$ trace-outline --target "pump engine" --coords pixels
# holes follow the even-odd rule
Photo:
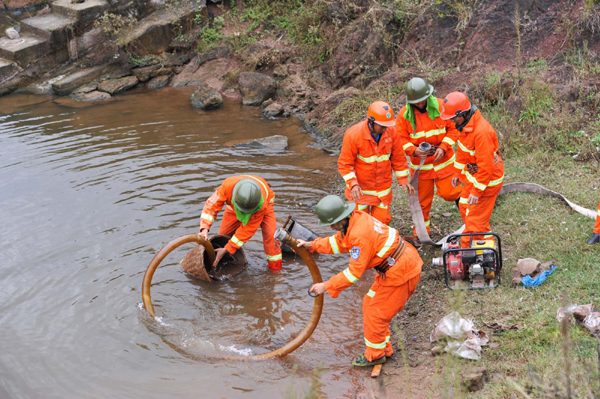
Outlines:
[[[502,266],[501,241],[499,236],[494,233],[471,233],[465,234],[451,235],[442,247],[443,251],[442,257],[432,259],[433,266],[440,266],[444,268],[446,286],[451,289],[480,289],[497,287],[500,283],[500,273]],[[461,249],[461,237],[469,237],[469,246]],[[486,236],[486,239],[474,240],[475,236]]]

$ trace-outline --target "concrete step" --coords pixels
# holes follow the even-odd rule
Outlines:
[[[0,83],[12,76],[18,69],[18,68],[15,62],[6,59],[0,58]]]
[[[50,52],[48,39],[30,35],[24,35],[17,39],[10,39],[7,37],[0,37],[0,57],[16,62],[23,68]]]
[[[72,32],[76,19],[53,13],[50,13],[45,15],[28,18],[20,21],[21,29],[21,34],[29,34],[48,39],[51,46],[58,47],[62,47],[66,45],[69,39],[72,39],[74,35]]]
[[[71,4],[71,0],[57,0],[52,3],[52,13],[58,14],[66,17],[76,19],[76,24],[77,34],[79,34],[89,26],[108,9],[108,4],[106,0],[86,0],[82,3]]]

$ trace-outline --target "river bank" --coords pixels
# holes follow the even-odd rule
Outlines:
[[[127,90],[143,86],[154,91],[162,87],[207,87],[225,97],[225,111],[233,101],[244,101],[239,77],[250,72],[269,80],[256,112],[265,110],[270,120],[297,115],[317,140],[317,145],[336,155],[345,129],[362,119],[369,104],[376,100],[390,101],[396,113],[404,103],[403,86],[413,75],[429,79],[439,98],[454,90],[465,91],[498,132],[508,181],[537,182],[563,193],[575,202],[593,209],[598,201],[600,154],[600,127],[597,110],[600,105],[599,4],[587,1],[395,0],[390,2],[360,1],[236,1],[193,8],[180,19],[165,18],[164,29],[153,32],[146,23],[149,41],[139,39],[130,17],[144,21],[145,11],[133,16],[118,11],[86,33],[96,43],[77,54],[82,56],[46,70],[25,68],[12,78],[13,87],[0,82],[0,93],[55,93],[63,95],[53,100],[74,106],[96,103],[81,100],[115,101]],[[568,211],[554,200],[528,195],[512,195],[500,199],[491,225],[506,239],[507,263],[529,256],[555,260],[566,269],[535,292],[509,286],[511,266],[504,268],[503,286],[492,293],[475,293],[461,298],[445,293],[438,271],[427,268],[421,286],[398,321],[402,331],[397,334],[409,353],[384,367],[385,394],[373,384],[373,394],[407,398],[408,392],[398,390],[411,379],[436,388],[440,380],[456,388],[451,395],[464,395],[461,374],[454,371],[472,365],[422,354],[429,350],[427,339],[433,324],[455,306],[480,323],[496,321],[522,325],[521,329],[497,334],[498,346],[481,363],[490,374],[490,382],[477,394],[481,397],[509,397],[518,391],[512,381],[543,398],[543,388],[556,382],[559,392],[566,389],[563,357],[560,327],[553,317],[557,303],[598,301],[597,253],[580,246],[593,223]],[[582,393],[589,384],[583,366],[594,358],[594,340],[573,325],[573,361],[581,367],[573,377]],[[437,202],[433,224],[440,236],[460,225],[452,205]],[[393,224],[406,233],[408,224],[404,194],[396,192]],[[182,2],[169,2],[156,9],[163,12],[182,9]],[[424,392],[423,396],[451,396],[448,392],[438,389]],[[541,374],[544,387],[533,386]],[[167,38],[154,47],[155,37]],[[426,264],[434,254],[423,253]],[[211,111],[200,112],[208,118]]]

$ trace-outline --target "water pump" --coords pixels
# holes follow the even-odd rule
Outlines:
[[[501,239],[496,233],[471,233],[451,235],[442,247],[443,253],[442,257],[432,259],[433,266],[443,267],[445,276],[446,286],[451,289],[473,289],[496,288],[500,283],[500,272],[502,268]],[[461,248],[461,237],[469,237],[469,247]],[[485,238],[475,240],[476,236]]]

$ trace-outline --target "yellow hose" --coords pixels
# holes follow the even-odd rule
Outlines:
[[[165,257],[176,248],[188,242],[195,242],[205,247],[208,255],[209,264],[214,263],[215,256],[212,244],[201,236],[193,234],[177,238],[165,246],[152,260],[145,273],[142,288],[143,301],[144,307],[152,317],[156,317],[151,300],[150,289],[153,275],[156,269]],[[267,353],[248,357],[240,356],[235,357],[229,356],[221,356],[219,357],[228,360],[261,360],[285,356],[298,348],[312,335],[318,324],[322,312],[324,300],[324,295],[320,295],[314,299],[313,310],[310,318],[305,328],[291,341],[282,347]],[[301,248],[297,246],[297,241],[283,230],[278,228],[276,235],[278,239],[292,248],[304,261],[309,269],[314,283],[319,283],[323,281],[318,267],[312,256],[305,248]]]

